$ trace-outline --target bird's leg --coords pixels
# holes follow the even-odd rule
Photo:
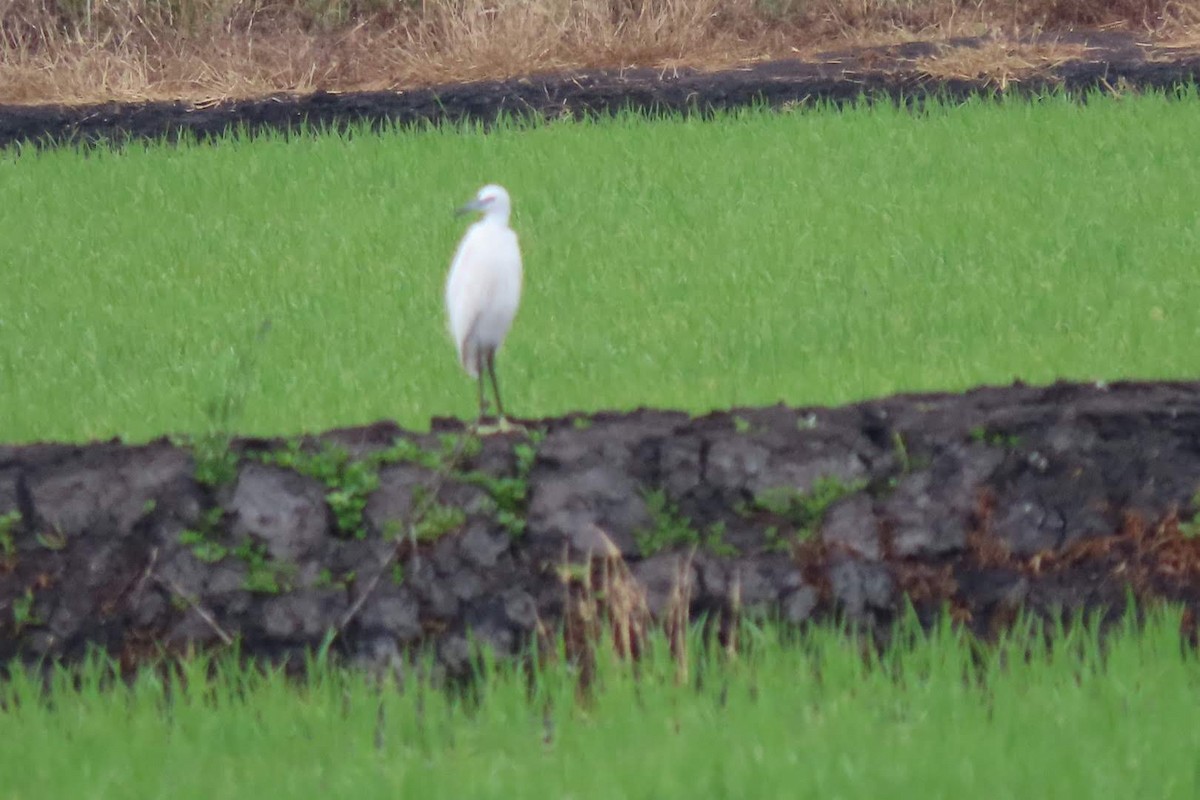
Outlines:
[[[476,434],[481,436],[496,433],[507,433],[517,430],[522,430],[521,426],[513,424],[506,418],[499,392],[494,362],[495,355],[494,350],[480,355],[479,383],[480,389],[481,416],[474,428]],[[484,425],[483,421],[486,408],[486,401],[483,381],[485,371],[490,379],[498,410],[498,416],[496,425]]]
[[[479,402],[479,412],[478,421],[481,425],[487,414],[487,403],[485,395],[484,374],[481,369],[478,374],[478,381],[477,379]]]
[[[487,414],[487,402],[485,384],[485,372],[491,372],[491,354],[485,356],[481,350],[477,356],[476,362],[477,366],[477,379],[480,409],[478,418],[471,428],[476,435],[483,436],[498,432],[503,432],[507,430],[502,410],[498,426],[484,425]],[[493,372],[493,390],[495,388]]]
[[[495,354],[495,350],[490,350],[486,356],[486,363],[498,409],[498,418],[501,422],[505,419],[505,415],[499,391],[494,362]]]
[[[488,371],[492,384],[493,392],[496,400],[498,411],[497,430],[502,433],[506,433],[515,430],[521,429],[521,426],[510,423],[505,414],[501,400],[494,364],[495,351],[493,350],[488,352],[486,358]]]

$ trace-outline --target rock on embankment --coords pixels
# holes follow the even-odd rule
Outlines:
[[[511,654],[537,634],[553,634],[585,606],[634,619],[773,615],[797,624],[834,615],[882,629],[911,602],[926,620],[943,608],[985,636],[1023,608],[1048,615],[1085,609],[1119,613],[1130,596],[1196,603],[1200,581],[1200,508],[1200,383],[986,388],[961,395],[902,396],[832,409],[750,408],[700,417],[648,410],[530,422],[534,436],[463,437],[458,424],[438,423],[433,434],[410,435],[387,423],[299,440],[0,447],[0,660],[75,660],[96,645],[132,664],[156,652],[240,642],[245,655],[279,658],[327,644],[351,659],[385,663],[418,646],[432,646],[451,670],[465,664],[469,635]]]

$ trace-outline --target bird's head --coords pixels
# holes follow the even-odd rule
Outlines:
[[[471,201],[456,211],[460,215],[472,212],[480,212],[488,219],[493,219],[506,223],[509,217],[511,207],[509,195],[503,187],[495,184],[489,184],[480,189]]]

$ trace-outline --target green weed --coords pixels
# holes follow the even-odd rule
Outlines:
[[[335,577],[329,568],[322,568],[319,572],[314,584],[315,588],[329,588],[347,589],[354,581],[357,573],[353,570],[349,570]]]
[[[431,542],[457,530],[466,522],[466,514],[462,509],[446,505],[437,501],[426,487],[417,486],[413,491],[413,508],[422,510],[413,523],[416,541]]]
[[[527,442],[518,443],[514,447],[514,456],[516,464],[516,475],[511,477],[499,477],[476,471],[455,473],[458,479],[481,488],[488,494],[494,506],[496,521],[513,536],[520,536],[525,531],[525,514],[528,491],[528,478],[537,457],[537,447],[545,436],[540,431],[532,431]]]
[[[39,533],[35,537],[38,543],[44,548],[53,551],[59,551],[65,548],[67,544],[67,539],[63,534],[55,530]]]
[[[737,548],[725,540],[726,530],[726,524],[722,521],[716,521],[707,526],[701,533],[701,544],[705,549],[715,555],[727,557],[733,557],[739,554]]]
[[[196,528],[183,530],[179,536],[180,543],[188,547],[196,558],[206,563],[216,563],[228,556],[231,552],[220,540],[222,532],[221,523],[224,513],[221,507],[213,507],[202,513]]]
[[[976,426],[971,429],[968,434],[971,441],[978,443],[986,444],[990,446],[1011,449],[1016,448],[1020,442],[1020,437],[1014,434],[1005,434],[989,430],[982,426]]]
[[[191,437],[178,437],[177,442],[191,450],[194,466],[194,477],[199,484],[213,488],[229,483],[237,476],[239,457],[230,449],[231,437],[228,432],[209,432]]]
[[[344,536],[362,539],[366,534],[363,516],[370,494],[379,486],[378,465],[390,455],[390,451],[373,454],[373,459],[353,460],[344,449],[325,441],[315,450],[306,450],[297,440],[290,440],[284,449],[258,455],[261,462],[285,468],[318,480],[326,486],[325,500],[334,516],[337,530]]]
[[[240,421],[254,375],[256,358],[270,329],[269,320],[260,324],[255,339],[246,346],[233,350],[225,347],[214,361],[214,383],[222,391],[204,404],[202,410],[205,422],[200,433],[189,436],[175,437],[178,444],[191,449],[194,466],[194,476],[198,483],[213,488],[229,483],[237,476],[239,458],[231,449],[233,432]]]
[[[14,558],[16,554],[16,548],[13,533],[14,529],[22,522],[22,516],[19,511],[13,510],[0,516],[0,558],[7,560]]]
[[[769,525],[764,530],[763,536],[764,540],[764,549],[769,552],[775,552],[786,553],[791,551],[791,541],[785,536],[781,535],[778,527],[774,525]]]
[[[893,447],[899,459],[902,473],[907,474],[911,469],[912,465],[907,446],[902,433],[896,430],[893,434]]]
[[[244,585],[247,591],[263,594],[278,594],[290,589],[295,570],[295,565],[282,563],[271,559],[264,545],[248,540],[234,548],[232,554],[244,562],[247,567],[247,573],[244,579]]]
[[[816,532],[828,508],[838,500],[862,490],[868,483],[863,479],[846,484],[836,477],[826,476],[817,479],[807,493],[791,486],[773,487],[758,492],[751,503],[741,507],[740,512],[746,516],[759,512],[765,512],[784,519],[793,526],[797,538],[802,541],[811,538]]]
[[[697,529],[691,520],[681,514],[675,504],[671,503],[662,489],[642,493],[652,522],[651,527],[634,531],[634,538],[641,554],[647,556],[675,547],[698,546],[715,555],[730,557],[738,555],[738,550],[726,540],[726,524],[722,521],[715,521],[702,530]]]
[[[33,610],[35,600],[32,590],[26,589],[23,595],[17,597],[12,600],[12,620],[15,634],[20,634],[25,628],[40,626],[44,622]]]
[[[651,527],[634,531],[634,538],[640,553],[647,557],[667,549],[680,546],[699,545],[701,541],[700,535],[689,519],[681,515],[675,505],[670,502],[663,490],[650,490],[643,493],[647,511],[651,518]]]

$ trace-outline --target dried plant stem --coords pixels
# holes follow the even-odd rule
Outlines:
[[[897,0],[502,0],[428,0],[418,3],[389,0],[331,0],[318,4],[289,0],[267,5],[258,0],[108,0],[92,3],[57,0],[9,0],[0,6],[0,102],[13,103],[161,99],[210,100],[288,91],[385,89],[576,68],[689,65],[719,67],[756,59],[794,55],[816,48],[988,34],[1006,35],[1079,26],[1118,28],[1194,40],[1200,21],[1200,0],[996,0],[904,2]]]

